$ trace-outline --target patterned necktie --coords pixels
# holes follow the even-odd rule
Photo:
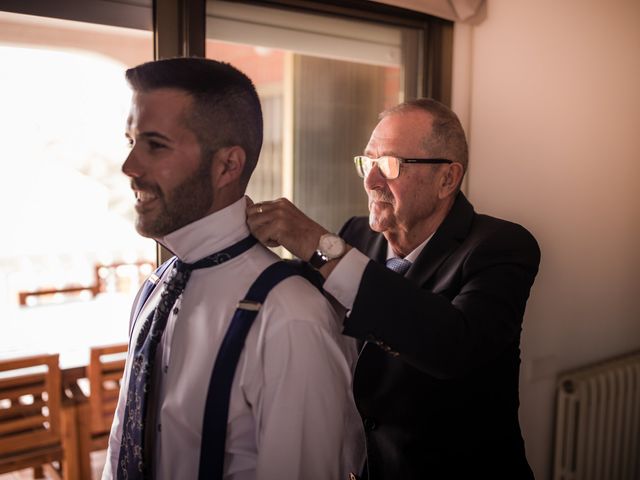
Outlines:
[[[407,272],[411,265],[411,262],[405,259],[394,257],[386,260],[386,267],[395,272],[401,275],[403,275]]]
[[[123,423],[121,444],[118,468],[118,479],[139,479],[146,478],[145,465],[143,459],[143,441],[145,433],[145,423],[147,400],[155,357],[159,341],[165,329],[170,312],[175,302],[184,289],[192,271],[191,265],[176,260],[160,297],[159,303],[143,324],[139,333],[132,360],[125,412]]]
[[[257,243],[254,237],[250,236],[222,251],[204,258],[193,264],[188,264],[176,259],[161,293],[159,302],[152,313],[147,317],[138,334],[131,365],[125,412],[123,419],[122,434],[117,473],[118,480],[136,480],[149,478],[148,459],[143,459],[148,393],[151,388],[151,380],[157,348],[166,326],[171,311],[176,301],[183,291],[193,270],[219,265],[244,252]]]

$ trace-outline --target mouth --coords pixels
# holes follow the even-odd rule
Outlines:
[[[134,194],[136,199],[136,210],[140,211],[145,209],[153,202],[158,199],[158,196],[154,193],[146,191],[138,190],[134,190]]]
[[[369,200],[369,204],[370,206],[375,205],[379,206],[386,205],[391,205],[392,203],[391,199],[377,197],[375,198],[370,198]]]

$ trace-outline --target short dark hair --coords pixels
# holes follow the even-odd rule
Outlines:
[[[126,70],[126,79],[134,91],[149,91],[162,88],[173,88],[181,90],[192,96],[193,100],[192,107],[186,118],[187,126],[196,135],[205,156],[211,156],[220,148],[237,145],[243,148],[246,154],[246,162],[242,175],[242,180],[246,186],[257,163],[263,139],[263,123],[260,102],[253,82],[243,73],[230,64],[209,59],[191,57],[193,58],[172,58],[148,62]]]
[[[393,114],[414,110],[421,110],[430,114],[432,118],[432,131],[430,136],[425,138],[423,147],[431,155],[448,159],[460,163],[465,172],[468,166],[468,146],[464,130],[457,116],[450,108],[435,100],[426,97],[407,101],[383,111],[380,115],[380,119]]]

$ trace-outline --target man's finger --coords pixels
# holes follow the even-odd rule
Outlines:
[[[271,230],[268,224],[262,224],[259,222],[249,222],[249,228],[252,234],[259,242],[268,247],[276,247],[281,245],[276,239],[271,237]]]

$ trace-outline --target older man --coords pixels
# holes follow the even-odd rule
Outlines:
[[[157,275],[140,293],[134,313],[129,356],[112,431],[103,479],[273,479],[338,479],[346,476],[349,435],[349,425],[358,425],[357,414],[350,398],[351,367],[340,349],[341,340],[333,310],[320,292],[300,276],[288,276],[272,287],[262,272],[280,273],[272,268],[279,259],[250,236],[245,220],[245,188],[258,159],[262,138],[262,117],[258,98],[251,80],[230,65],[205,59],[183,58],[146,63],[127,71],[126,77],[134,91],[126,132],[131,151],[121,170],[129,177],[136,198],[137,232],[155,239],[176,255]]]
[[[363,342],[354,378],[354,395],[366,430],[367,460],[363,476],[372,479],[532,479],[518,422],[519,341],[525,305],[539,265],[540,253],[535,239],[520,225],[477,213],[459,189],[468,161],[466,137],[455,114],[437,101],[422,99],[404,103],[383,113],[362,156],[354,158],[369,200],[369,218],[351,218],[337,237],[308,218],[285,199],[249,206],[247,219],[251,230],[264,244],[282,245],[317,268],[326,279],[324,289],[347,309],[342,332]]]

